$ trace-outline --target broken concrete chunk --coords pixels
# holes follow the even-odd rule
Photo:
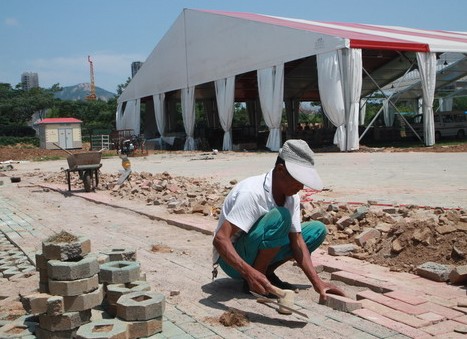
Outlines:
[[[432,262],[427,262],[418,266],[416,269],[416,273],[420,276],[431,280],[440,282],[444,282],[449,280],[449,275],[452,271],[452,267],[448,265],[445,265]]]
[[[339,245],[333,245],[328,247],[328,254],[335,256],[344,256],[349,255],[354,252],[358,250],[358,246],[354,244],[341,244]]]

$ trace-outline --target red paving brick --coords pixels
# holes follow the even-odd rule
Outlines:
[[[432,337],[427,334],[427,333],[423,331],[401,323],[390,319],[377,313],[367,309],[363,308],[364,309],[359,309],[352,312],[352,313],[357,315],[363,318],[381,325],[403,334],[409,337],[414,338],[428,338]]]
[[[394,291],[390,292],[384,293],[385,296],[405,302],[412,305],[418,305],[427,302],[426,298],[419,296],[413,295],[413,294],[398,290]]]
[[[395,310],[383,305],[372,301],[367,299],[359,300],[364,308],[370,310],[388,318],[415,328],[419,328],[432,325],[434,323],[429,320],[424,320],[415,316],[411,315]]]
[[[465,326],[464,324],[457,322],[453,320],[448,320],[423,328],[423,330],[430,334],[435,336],[451,332],[455,332],[456,329],[464,328]]]
[[[447,318],[447,319],[451,319],[465,315],[461,312],[459,312],[450,308],[439,305],[434,303],[429,302],[421,305],[416,306],[421,310],[425,310],[424,314],[426,312],[430,312],[438,314]]]
[[[391,286],[383,281],[352,273],[350,272],[341,271],[337,272],[332,272],[331,279],[345,282],[351,285],[358,286],[366,287],[376,292],[385,292],[392,291]]]
[[[414,306],[403,302],[399,300],[393,299],[378,293],[368,290],[357,293],[357,300],[364,299],[368,299],[386,306],[394,309],[398,311],[413,315],[421,314],[428,312],[423,308],[419,308],[419,306]]]

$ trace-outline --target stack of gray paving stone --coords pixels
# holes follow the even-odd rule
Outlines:
[[[145,281],[145,277],[141,276],[140,265],[136,260],[136,251],[125,249],[115,249],[103,254],[108,255],[110,261],[105,263],[100,266],[99,281],[104,285],[106,293],[103,304],[106,311],[115,318],[113,323],[126,324],[128,331],[128,338],[139,338],[151,336],[162,331],[162,318],[165,307],[165,298],[162,294],[150,292],[150,285]],[[78,334],[83,338],[84,331],[90,331],[93,325],[89,323],[89,326],[81,328]],[[108,326],[112,321],[105,322]]]
[[[92,254],[90,241],[82,237],[67,235],[74,237],[65,242],[45,241],[42,245],[42,253],[36,255],[36,268],[40,273],[39,292],[22,298],[23,305],[26,311],[37,316],[37,322],[34,329],[37,338],[81,338],[117,338],[128,339],[149,337],[162,331],[162,319],[165,308],[165,297],[161,294],[150,291],[150,287],[140,269],[140,264],[136,260],[136,251],[124,249],[113,249],[98,255]],[[93,319],[92,309],[105,305],[105,310],[112,319]]]
[[[96,255],[90,253],[91,249],[90,240],[82,237],[78,237],[64,242],[45,241],[42,245],[42,253],[36,255],[36,263],[40,276],[39,293],[23,297],[23,306],[29,313],[38,314],[39,320],[39,325],[36,329],[37,338],[71,338],[75,336],[79,326],[91,322],[92,309],[102,303],[103,297],[103,286],[98,282],[99,264]]]

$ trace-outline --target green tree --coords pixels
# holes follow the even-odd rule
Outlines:
[[[128,77],[125,83],[121,84],[120,83],[117,87],[117,96],[120,96],[123,92],[126,87],[127,87],[131,80],[131,79],[132,78]]]

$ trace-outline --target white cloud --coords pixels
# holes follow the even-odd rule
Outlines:
[[[19,26],[19,21],[15,18],[5,18],[4,23],[7,26]]]
[[[78,55],[80,56],[56,57],[48,59],[37,59],[32,61],[29,67],[39,74],[40,87],[49,87],[58,82],[62,86],[68,86],[75,85],[79,83],[90,83],[90,67],[88,61],[88,55]],[[115,92],[118,85],[126,82],[127,78],[131,76],[131,63],[134,61],[144,61],[145,57],[134,54],[115,54],[104,52],[96,52],[90,55],[94,68],[95,85],[112,92]]]

